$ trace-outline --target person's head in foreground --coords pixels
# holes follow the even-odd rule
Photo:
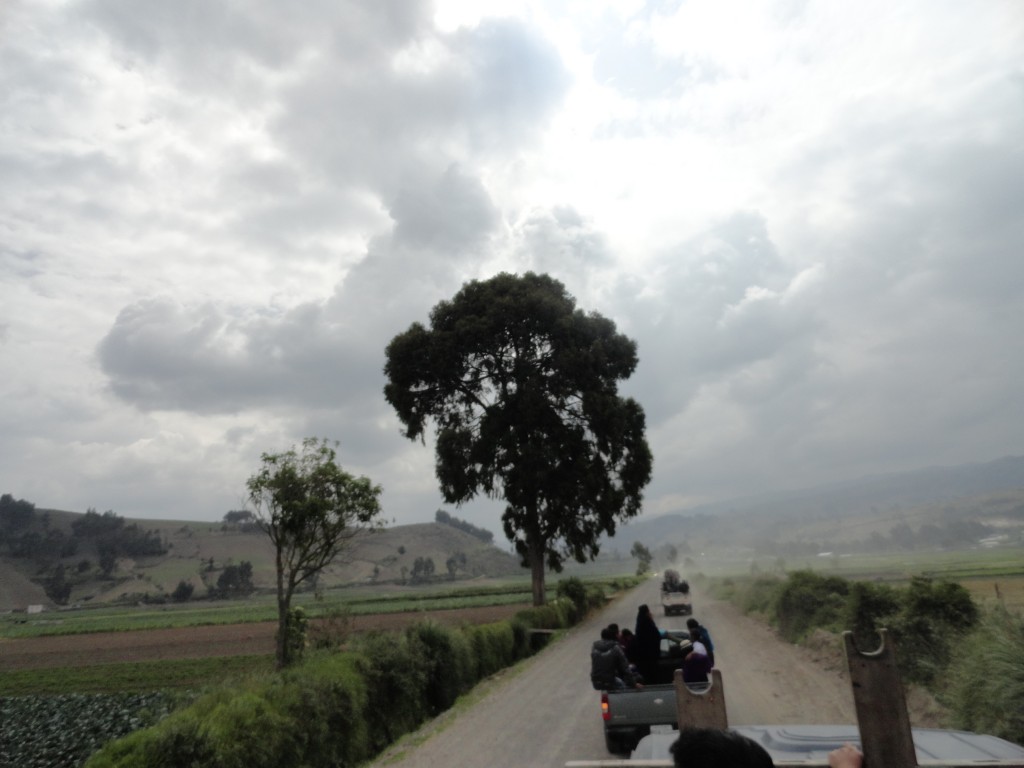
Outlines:
[[[694,728],[680,729],[678,738],[671,748],[675,766],[682,768],[773,768],[774,764],[770,754],[752,739],[732,731],[716,729]]]
[[[670,748],[676,768],[774,768],[774,763],[768,752],[753,740],[735,732],[727,730],[699,728],[685,728],[679,730],[679,737]],[[829,753],[828,762],[830,768],[863,768],[863,755],[859,749],[851,744],[847,744]]]

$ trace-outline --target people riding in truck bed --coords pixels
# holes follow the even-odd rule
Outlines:
[[[695,631],[699,634],[696,639],[700,641],[706,650],[709,668],[715,667],[714,647],[708,630],[694,618],[687,619],[687,626],[691,633]]]
[[[598,691],[617,690],[628,687],[637,687],[637,681],[623,652],[613,627],[605,627],[601,633],[601,639],[594,642],[591,652],[591,679],[593,687]]]
[[[690,629],[691,646],[684,657],[683,668],[683,679],[685,683],[707,683],[711,668],[706,648],[700,640],[698,631]]]
[[[658,666],[661,650],[662,631],[657,627],[647,603],[638,607],[634,638],[631,645],[632,655],[632,660],[636,665],[641,676],[644,681],[652,681],[657,679]]]

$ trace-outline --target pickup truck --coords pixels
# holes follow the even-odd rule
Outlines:
[[[652,680],[645,680],[642,688],[605,691],[600,695],[606,745],[610,753],[628,754],[655,725],[677,726],[677,709],[674,676],[676,670],[681,668],[690,644],[688,633],[683,630],[667,630],[663,632],[657,676]]]
[[[661,587],[661,602],[665,616],[676,614],[687,615],[692,615],[692,607],[689,594],[690,590],[688,582],[682,580],[677,572],[673,570],[666,570],[664,576]]]
[[[663,591],[661,597],[661,602],[665,616],[676,615],[692,615],[692,604],[688,592],[674,591]]]
[[[881,648],[867,654],[856,649],[850,631],[843,635],[852,692],[857,716],[857,725],[728,725],[722,673],[713,669],[712,682],[701,691],[686,685],[672,667],[671,649],[665,654],[664,670],[671,670],[675,682],[669,686],[660,682],[642,689],[601,693],[607,747],[613,753],[632,752],[631,761],[643,761],[644,765],[673,766],[670,746],[676,741],[678,724],[697,727],[727,728],[754,739],[768,751],[776,766],[827,766],[828,753],[848,742],[858,745],[872,765],[911,767],[924,759],[926,765],[965,768],[982,765],[1024,768],[1024,747],[991,735],[954,730],[911,728],[893,649],[883,628]],[[614,761],[576,761],[566,766],[613,765]]]

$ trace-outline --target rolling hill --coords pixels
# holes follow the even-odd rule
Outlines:
[[[268,538],[261,532],[236,525],[175,521],[125,520],[159,536],[167,550],[165,554],[118,558],[110,577],[104,577],[99,567],[96,546],[87,541],[79,543],[73,555],[59,559],[71,588],[68,604],[121,600],[164,599],[183,581],[193,586],[195,597],[205,595],[228,566],[250,562],[253,582],[257,589],[273,589],[275,582],[273,551]],[[417,560],[433,563],[433,573],[420,580],[444,581],[488,577],[520,576],[527,573],[511,555],[455,527],[436,522],[392,527],[356,538],[350,550],[321,574],[320,587],[372,583],[405,583],[412,582]],[[55,563],[41,568],[37,561],[27,557],[13,557],[6,551],[0,557],[0,610],[22,610],[33,604],[56,607],[44,592],[43,583],[52,575]],[[83,515],[59,510],[36,510],[38,517],[46,516],[48,530],[72,531],[71,524]]]

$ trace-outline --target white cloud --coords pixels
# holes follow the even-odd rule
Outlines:
[[[339,439],[345,465],[384,484],[389,514],[403,521],[430,519],[439,505],[431,447],[407,442],[382,397],[384,345],[466,281],[503,270],[548,272],[564,282],[583,308],[604,313],[639,342],[640,366],[624,389],[646,408],[656,465],[647,508],[892,469],[987,459],[1021,450],[1016,330],[1022,322],[1024,224],[1014,204],[1024,197],[1024,75],[1020,66],[1024,21],[1016,4],[779,2],[754,6],[734,2],[312,3],[297,9],[270,3],[174,3],[95,0],[76,5],[12,3],[0,45],[0,348],[8,365],[0,390],[0,489],[45,506],[108,509],[133,516],[216,518],[235,506],[261,451],[282,449],[310,434]],[[494,504],[468,509],[496,529]]]

